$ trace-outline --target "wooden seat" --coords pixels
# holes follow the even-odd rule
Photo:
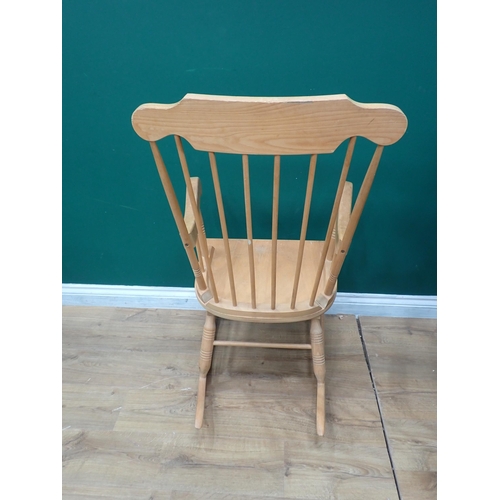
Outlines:
[[[205,401],[206,377],[210,368],[214,346],[268,347],[311,350],[317,385],[317,433],[323,436],[325,419],[325,372],[323,315],[334,302],[337,291],[337,280],[373,181],[384,146],[391,145],[401,138],[407,128],[407,119],[398,107],[386,104],[360,104],[342,95],[279,98],[219,96],[188,94],[177,104],[145,104],[137,108],[132,117],[133,127],[139,136],[149,142],[170,207],[195,278],[195,288],[198,299],[207,311],[200,352],[200,372],[195,427],[202,427]],[[216,317],[242,321],[283,323],[310,320],[311,343],[307,344],[281,344],[216,340]],[[298,240],[278,239],[281,155],[310,155],[307,183],[296,195],[304,198]],[[344,140],[348,142],[341,173],[331,172],[338,180],[336,189],[331,192],[332,202],[324,239],[306,240],[318,154],[332,154]],[[241,154],[244,208],[240,219],[246,230],[246,239],[229,237],[216,153]],[[253,238],[251,183],[249,155],[271,155],[273,159],[272,213],[269,219],[271,239]],[[207,163],[212,179],[222,238],[207,237],[203,218],[201,179],[191,176],[183,143],[183,138],[196,150],[209,153]],[[174,136],[186,189],[186,206],[183,214],[157,142],[170,135]],[[357,137],[364,137],[377,145],[352,209],[353,186],[347,179]]]
[[[256,308],[252,307],[250,279],[248,268],[248,240],[229,240],[230,250],[235,278],[237,306],[232,305],[230,285],[226,269],[223,239],[207,239],[208,245],[214,248],[212,266],[214,276],[221,276],[217,281],[219,298],[219,303],[205,303],[207,310],[220,317],[229,319],[262,322],[291,322],[314,318],[322,308],[316,304],[309,306],[309,300],[315,277],[315,273],[320,261],[323,241],[305,241],[301,278],[297,290],[296,304],[294,310],[290,311],[294,274],[299,246],[299,240],[277,240],[276,296],[276,307],[271,309],[272,244],[272,240],[253,240],[255,274]],[[323,271],[320,286],[324,283],[325,275]],[[331,302],[335,299],[332,293]]]

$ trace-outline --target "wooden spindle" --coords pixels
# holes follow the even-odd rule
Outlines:
[[[209,254],[204,225],[201,213],[197,205],[193,189],[191,184],[190,175],[184,150],[181,138],[175,134],[175,141],[185,181],[190,201],[192,205],[196,223],[198,230],[198,242],[199,240],[202,255],[205,260],[209,285],[215,302],[219,302],[215,281],[213,276],[212,267]]]
[[[199,359],[199,373],[198,392],[195,419],[195,427],[199,429],[202,427],[205,403],[206,383],[207,374],[211,367],[214,342],[216,331],[216,321],[215,316],[208,312],[207,313],[205,323],[203,330],[202,341]]]
[[[166,196],[168,201],[182,241],[185,250],[192,268],[199,291],[202,298],[205,302],[209,300],[213,297],[208,288],[202,273],[201,273],[196,255],[190,238],[184,220],[174,189],[160,152],[156,142],[151,141],[150,145],[157,168]]]
[[[213,346],[223,346],[246,347],[268,348],[287,349],[299,349],[312,350],[311,344],[301,344],[269,343],[255,342],[237,341],[233,341],[215,340]]]
[[[232,304],[235,308],[237,305],[237,301],[235,288],[234,277],[229,241],[226,221],[223,203],[217,166],[215,155],[213,152],[209,152],[209,156],[211,169],[219,215],[224,245],[226,261],[231,292]]]
[[[274,310],[276,306],[276,287],[277,265],[277,247],[278,225],[279,190],[280,178],[280,156],[274,156],[274,172],[273,195],[272,229],[272,250],[271,273],[271,309]]]
[[[332,294],[335,284],[350,246],[354,234],[374,179],[383,150],[383,146],[378,145],[372,158],[356,200],[350,219],[345,232],[331,264],[330,269],[329,277],[325,287],[324,295],[328,296]]]
[[[326,372],[325,367],[324,340],[323,317],[312,319],[310,329],[313,365],[314,374],[317,380],[317,408],[316,415],[317,433],[320,437],[324,435],[325,415],[325,378]]]
[[[244,190],[247,236],[248,246],[249,266],[250,272],[251,296],[252,308],[256,310],[255,270],[254,265],[254,251],[253,246],[252,221],[250,191],[249,164],[248,159],[248,155],[242,155],[243,167]]]
[[[306,192],[300,238],[293,288],[292,293],[291,306],[290,304],[291,310],[295,308],[298,287],[303,256],[304,246],[308,223],[310,207],[312,197],[312,193],[317,160],[317,154],[311,155],[307,185]]]
[[[313,307],[326,258],[328,251],[333,248],[332,234],[335,227],[336,221],[338,216],[341,199],[351,162],[356,140],[356,137],[352,137],[349,141],[336,194],[327,231],[319,262],[311,295],[309,305]]]

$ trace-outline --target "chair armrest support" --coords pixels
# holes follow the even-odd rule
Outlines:
[[[341,199],[339,210],[338,220],[337,225],[337,231],[338,241],[342,241],[350,219],[352,208],[352,204],[353,184],[350,182],[346,182],[344,186],[343,193]]]
[[[186,187],[186,197],[184,215],[184,220],[189,235],[194,245],[196,244],[198,233],[198,229],[196,226],[194,211],[189,198],[188,192]],[[191,177],[190,179],[198,210],[202,191],[201,190],[201,180],[197,177]]]

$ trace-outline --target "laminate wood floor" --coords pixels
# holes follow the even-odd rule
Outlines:
[[[436,392],[437,370],[436,347],[436,320],[399,319],[393,318],[388,322],[386,318],[366,318],[360,318],[361,328],[378,397],[389,448],[402,498],[406,500],[424,500],[436,498],[437,468],[436,429]]]
[[[216,347],[208,380],[204,426],[199,431],[194,428],[200,340],[204,321],[203,311],[187,311],[65,306],[63,310],[63,348],[62,377],[63,499],[157,499],[362,499],[435,498],[435,372],[427,373],[426,369],[435,370],[435,320],[413,320],[386,318],[360,318],[329,315],[325,316],[326,370],[326,436],[318,438],[315,427],[315,383],[309,351]],[[243,323],[218,320],[217,339],[277,342],[308,342],[308,323],[277,325]],[[369,370],[364,350],[368,351]]]

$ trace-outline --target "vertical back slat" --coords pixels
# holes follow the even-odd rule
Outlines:
[[[226,263],[227,267],[231,293],[232,305],[236,307],[237,303],[232,262],[229,241],[225,215],[221,190],[215,154],[210,151],[209,156],[211,169],[219,215],[224,244]]]
[[[278,225],[279,190],[280,178],[280,156],[274,156],[274,171],[273,194],[272,230],[272,252],[271,275],[271,309],[274,310],[276,306],[276,286],[277,264],[277,247]]]
[[[205,229],[201,213],[195,199],[194,192],[191,183],[189,170],[181,138],[175,134],[175,141],[185,181],[188,195],[192,206],[198,231],[198,238],[202,252],[202,255],[205,260],[209,285],[215,302],[219,302],[215,281],[213,275],[211,261],[207,245]]]
[[[252,308],[255,310],[256,306],[255,273],[254,262],[253,235],[252,234],[252,215],[251,210],[250,185],[248,155],[242,155],[244,188],[245,208],[247,232],[248,250],[250,274]]]
[[[378,145],[374,153],[366,173],[361,187],[359,192],[345,232],[341,242],[334,256],[330,269],[329,277],[325,287],[324,295],[328,296],[332,294],[334,286],[339,274],[348,251],[354,234],[374,179],[383,150],[383,146]]]
[[[199,267],[198,261],[190,238],[183,217],[174,189],[167,171],[162,157],[156,142],[152,141],[150,145],[157,168],[166,196],[168,201],[182,241],[195,277],[196,282],[201,293],[202,298],[206,301],[210,299],[207,285]]]
[[[300,239],[294,280],[293,291],[292,289],[291,309],[295,308],[297,294],[303,255],[305,239],[307,231],[310,207],[316,167],[317,154],[311,155],[305,200]]]
[[[332,236],[338,215],[341,199],[351,162],[356,140],[356,137],[352,137],[349,142],[345,157],[337,190],[326,235],[326,236],[319,262],[311,295],[309,305],[313,307],[321,277],[325,261],[329,248],[332,248]]]

